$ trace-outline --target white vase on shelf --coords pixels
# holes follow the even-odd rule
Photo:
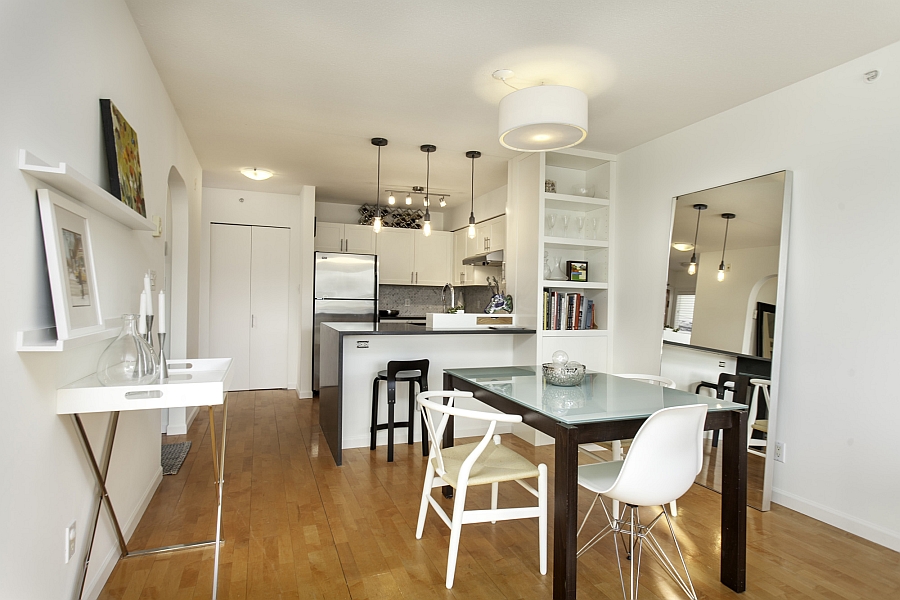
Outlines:
[[[561,281],[567,279],[560,266],[561,260],[560,258],[553,258],[553,266],[548,279],[553,280]]]

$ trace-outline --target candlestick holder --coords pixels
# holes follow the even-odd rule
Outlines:
[[[151,349],[153,348],[152,335],[152,326],[154,319],[154,315],[145,315],[146,329],[146,334],[144,334],[144,338],[146,342],[147,342]]]
[[[158,333],[159,345],[160,380],[160,384],[166,381],[168,377],[168,372],[165,353],[165,346],[166,332]]]

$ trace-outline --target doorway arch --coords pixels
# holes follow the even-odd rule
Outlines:
[[[769,275],[763,277],[755,283],[749,295],[745,321],[745,326],[742,345],[742,353],[746,355],[753,355],[752,343],[755,330],[755,316],[756,306],[760,292],[765,285],[771,280],[778,277],[778,273]]]

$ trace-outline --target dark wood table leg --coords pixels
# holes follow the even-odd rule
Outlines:
[[[723,435],[721,533],[722,537],[720,581],[737,593],[745,592],[746,587],[746,538],[747,516],[747,411],[733,411],[731,427],[725,430]]]
[[[448,449],[454,445],[454,419],[452,415],[448,418],[448,422],[444,432],[443,447]],[[453,377],[447,373],[443,373],[443,389],[450,391],[454,390],[453,381]],[[442,491],[444,498],[453,498],[453,490],[452,486],[443,486]],[[445,405],[448,398],[444,398],[443,401]]]
[[[560,423],[556,425],[555,450],[553,537],[553,600],[576,600],[577,556],[577,531],[578,455],[577,428]]]

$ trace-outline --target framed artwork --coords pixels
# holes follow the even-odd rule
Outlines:
[[[100,104],[110,185],[110,193],[146,218],[146,211],[142,185],[142,179],[139,158],[137,134],[109,99],[101,99]]]
[[[568,281],[588,282],[588,263],[584,261],[566,261],[566,273]]]
[[[63,340],[102,331],[104,327],[100,308],[87,209],[50,189],[39,189],[37,193],[40,211],[45,250],[58,339]]]

